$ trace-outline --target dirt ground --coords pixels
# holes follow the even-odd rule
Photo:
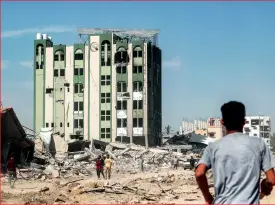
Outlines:
[[[35,180],[29,180],[29,181],[21,179],[16,182],[15,189],[10,189],[7,180],[2,178],[2,203],[11,204],[51,204],[55,203],[58,204],[63,203],[70,204],[74,204],[78,203],[83,204],[99,204],[116,203],[124,204],[128,203],[155,204],[159,203],[180,204],[203,204],[204,201],[195,181],[192,171],[189,171],[180,169],[178,170],[163,170],[156,173],[143,173],[122,175],[113,173],[111,180],[98,180],[95,176],[89,177],[73,177],[67,180],[57,179]],[[270,204],[275,202],[275,190],[272,195],[263,199],[260,203],[264,204]],[[82,180],[66,184],[64,183],[82,178]],[[105,191],[100,190],[104,188],[105,186]],[[94,192],[86,192],[90,190]],[[118,189],[113,187],[119,187]]]

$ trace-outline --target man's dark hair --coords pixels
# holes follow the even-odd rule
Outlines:
[[[231,101],[229,102],[224,104],[221,108],[222,116],[224,124],[227,130],[236,130],[242,132],[246,113],[244,104],[241,103],[236,101]]]

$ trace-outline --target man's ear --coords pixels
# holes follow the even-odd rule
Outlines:
[[[223,126],[224,126],[224,122],[222,118],[220,121]]]

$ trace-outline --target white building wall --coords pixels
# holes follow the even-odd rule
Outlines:
[[[128,53],[130,57],[129,63],[127,67],[128,71],[128,91],[130,94],[130,100],[128,100],[127,105],[127,133],[131,138],[130,137],[130,142],[133,142],[133,102],[134,98],[133,87],[133,80],[132,76],[133,70],[132,66],[133,62],[133,46],[132,44],[128,44]]]
[[[45,88],[53,88],[53,48],[51,47],[47,48],[46,49],[46,55],[45,80]],[[51,123],[53,122],[53,101],[54,99],[53,94],[45,94],[45,123],[49,123],[49,127],[51,127]],[[45,127],[45,125],[42,126]]]
[[[85,46],[84,66],[85,83],[84,88],[84,139],[88,140],[90,136],[88,136],[88,131],[89,127],[88,120],[89,118],[88,113],[89,97],[88,99],[89,87],[89,78],[88,80],[89,74],[89,66],[88,62],[89,54],[89,46]]]
[[[74,66],[73,68],[74,62],[73,63],[74,55],[74,46],[67,46],[66,49],[66,59],[65,78],[66,82],[70,84],[69,89],[69,93],[68,90],[66,87],[64,87],[65,91],[65,97],[64,101],[65,111],[64,116],[65,114],[65,122],[63,123],[65,128],[65,141],[70,140],[70,134],[73,134],[73,129],[74,125],[73,118],[73,109],[74,104],[73,100],[74,87],[73,83],[74,71]],[[68,124],[69,122],[69,127],[67,126]]]
[[[117,111],[116,107],[117,103],[117,99],[116,95],[117,95],[116,77],[117,73],[116,72],[116,65],[114,63],[114,57],[117,49],[115,44],[113,44],[113,39],[112,42],[112,72],[112,81],[111,79],[112,87],[112,97],[111,95],[112,102],[112,106],[111,110],[112,114],[112,127],[111,134],[113,143],[114,142],[116,138],[117,134],[118,133],[116,132],[121,130],[117,130]]]
[[[147,98],[148,94],[147,86],[148,88],[147,81],[147,62],[147,43],[144,43],[144,76],[144,84],[143,91],[144,89],[143,106],[143,110],[144,114],[143,121],[143,133],[145,137],[146,148],[148,145],[148,96]]]
[[[262,116],[258,115],[260,116],[247,116],[246,119],[246,123],[243,130],[244,133],[254,137],[261,137],[266,143],[270,148],[270,143],[271,125],[271,120],[269,116]],[[261,131],[264,127],[268,127],[269,131]],[[251,122],[255,120],[257,121],[261,121],[260,123],[254,124]]]
[[[99,132],[99,122],[100,124],[99,117],[99,95],[100,77],[99,54],[100,56],[99,49],[98,50],[94,52],[90,51],[90,60],[89,58],[90,64],[90,71],[89,75],[90,79],[90,85],[89,89],[90,97],[89,102],[90,100],[90,137],[94,139],[100,139]],[[90,43],[91,43],[95,42],[98,46],[99,48],[100,44],[100,37],[98,36],[90,36]]]
[[[225,131],[225,127],[222,125],[221,120],[222,119],[218,118],[212,117],[213,118],[208,118],[207,122],[208,126],[208,129],[207,127],[209,137],[212,137],[217,140],[221,138],[226,135]],[[211,122],[212,121],[214,122]]]

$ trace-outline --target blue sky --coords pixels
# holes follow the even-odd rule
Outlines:
[[[29,3],[3,2],[2,7],[2,101],[4,106],[10,106],[14,107],[22,123],[32,128],[33,108],[33,74],[32,70],[33,44],[35,33],[40,31],[49,33],[52,37],[55,44],[71,44],[79,42],[76,31],[76,27],[88,27],[143,28],[156,28],[161,30],[159,37],[159,45],[163,51],[163,126],[170,124],[177,131],[183,117],[194,119],[198,117],[220,116],[220,106],[225,102],[231,100],[237,100],[246,104],[247,114],[254,115],[262,114],[271,116],[275,123],[275,100],[274,96],[275,78],[275,3],[269,2],[203,2],[184,2],[170,3],[166,2],[112,3],[80,2],[76,3],[54,2]]]

